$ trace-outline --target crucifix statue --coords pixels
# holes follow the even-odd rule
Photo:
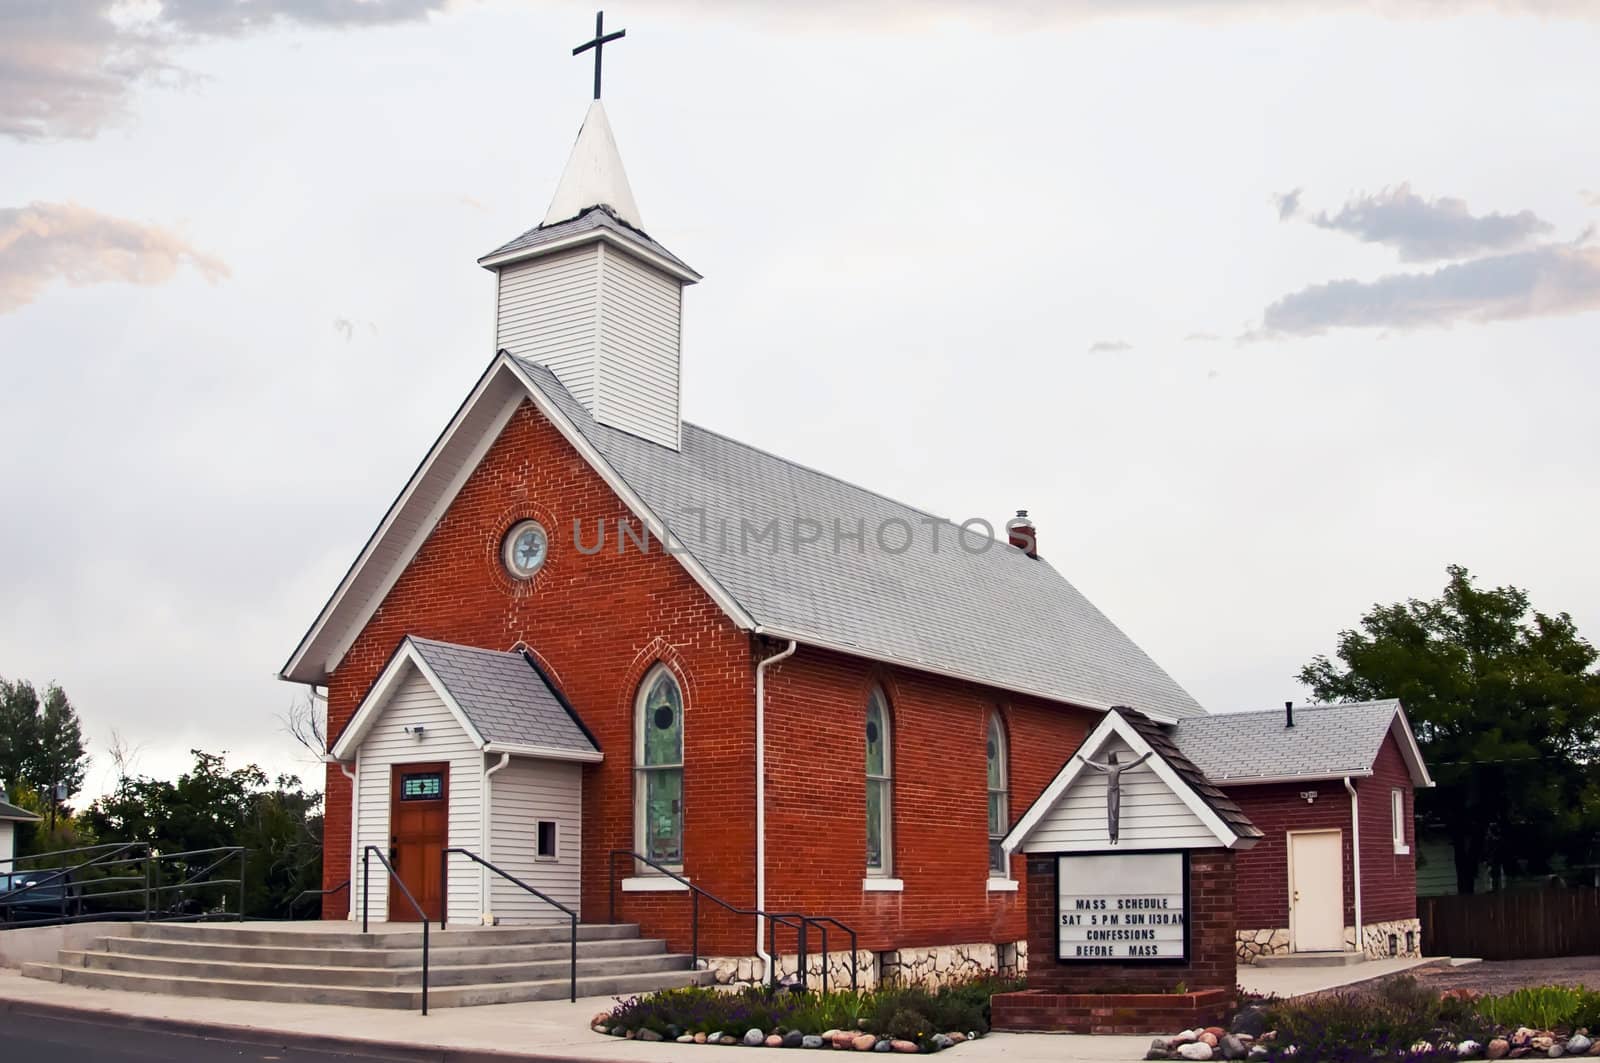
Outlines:
[[[1116,752],[1107,753],[1106,763],[1100,763],[1085,756],[1082,761],[1088,767],[1107,776],[1108,833],[1111,844],[1116,844],[1119,838],[1120,824],[1120,777],[1124,771],[1131,770],[1150,757],[1153,753],[1147,752],[1131,763],[1119,766]]]
[[[601,99],[602,75],[602,62],[603,48],[606,43],[625,37],[626,30],[619,30],[609,34],[605,33],[603,27],[603,11],[598,11],[596,17],[596,26],[594,39],[574,48],[572,54],[576,56],[593,48],[594,53],[594,77],[593,98],[597,100]]]

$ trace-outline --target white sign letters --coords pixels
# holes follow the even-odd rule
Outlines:
[[[1186,959],[1185,854],[1160,852],[1095,855],[1062,855],[1057,858],[1058,894],[1058,958],[1065,961],[1093,961],[1121,963]]]

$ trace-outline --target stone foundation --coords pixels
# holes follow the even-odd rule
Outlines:
[[[1390,957],[1389,937],[1392,933],[1397,938],[1395,955],[1403,957],[1421,957],[1420,920],[1414,919],[1369,923],[1362,928],[1363,952],[1370,960]],[[1253,964],[1258,957],[1285,955],[1292,951],[1288,928],[1269,929],[1242,929],[1236,931],[1236,953],[1240,963]],[[1355,927],[1346,925],[1343,937],[1345,951],[1355,952],[1357,947]]]
[[[1386,958],[1390,956],[1389,938],[1392,933],[1396,939],[1396,948],[1393,954],[1400,957],[1421,957],[1422,949],[1420,919],[1411,919],[1373,923],[1363,927],[1364,951],[1369,959]],[[1410,944],[1408,949],[1408,933]]]
[[[867,990],[882,984],[935,986],[985,975],[1024,976],[1027,970],[1027,941],[997,944],[987,943],[904,948],[877,953],[861,950],[854,957],[858,989]],[[758,956],[735,957],[708,957],[701,961],[702,969],[713,971],[716,984],[736,987],[760,984],[764,965]],[[853,955],[847,950],[829,952],[826,958],[828,989],[848,989]],[[808,988],[821,990],[824,957],[816,952],[807,956],[806,979]],[[781,952],[776,958],[777,977],[782,980],[799,973],[798,954]]]

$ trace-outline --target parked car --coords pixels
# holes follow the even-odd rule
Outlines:
[[[36,870],[0,873],[0,924],[21,924],[60,919],[64,914],[70,919],[83,914],[82,890],[69,874],[59,878],[53,869]]]

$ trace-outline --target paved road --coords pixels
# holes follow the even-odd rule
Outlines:
[[[114,1024],[40,1017],[13,1013],[0,1016],[0,1057],[19,1063],[150,1063],[157,1060],[190,1063],[336,1063],[340,1061],[377,1061],[392,1058],[358,1053],[310,1051],[143,1030],[131,1030]]]

